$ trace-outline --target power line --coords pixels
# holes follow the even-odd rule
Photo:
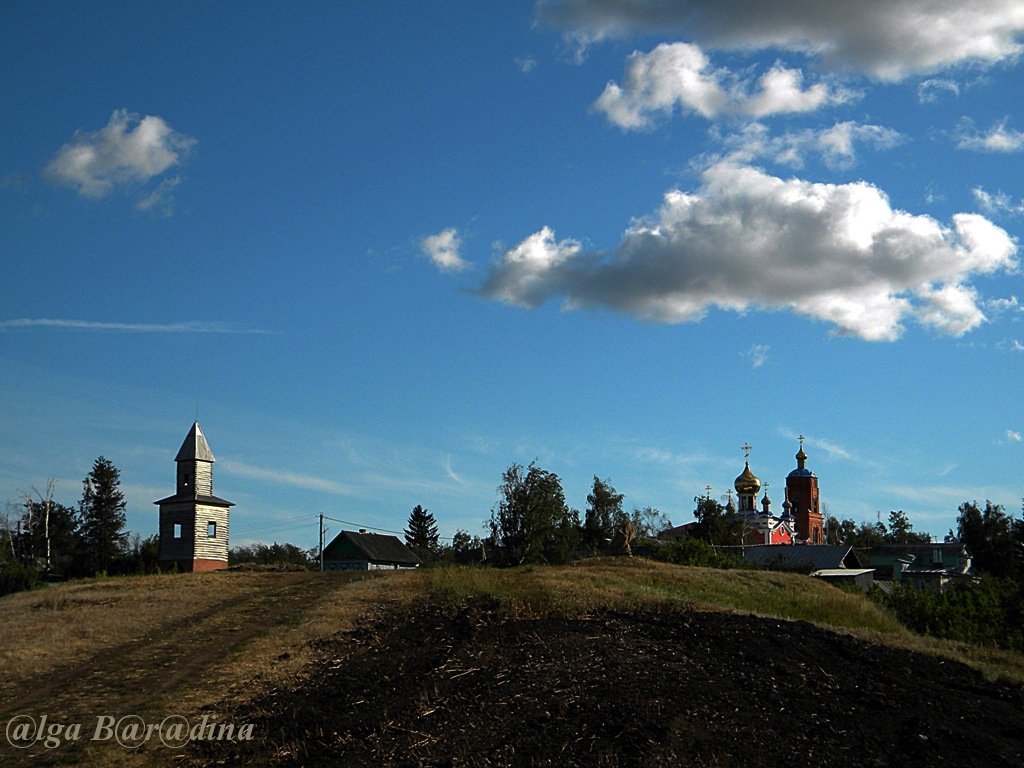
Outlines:
[[[261,525],[255,528],[250,528],[236,524],[234,528],[241,533],[250,534],[267,531],[274,531],[289,527],[291,523],[301,522],[309,519],[308,514],[296,517],[283,519],[272,524]],[[353,526],[357,530],[367,530],[400,536],[404,536],[404,531],[398,531],[376,527],[361,523],[334,518],[323,514],[323,520],[337,522],[349,526]],[[453,537],[438,536],[438,540],[453,541]]]
[[[370,530],[398,535],[404,535],[404,532],[391,530],[389,529],[378,528],[371,526],[350,521],[347,521],[323,515],[325,520],[329,520],[347,525],[355,526],[360,529]]]
[[[396,531],[388,529],[379,528],[355,522],[342,520],[324,515],[324,520],[328,520],[354,526],[358,529],[362,529],[392,534],[401,536],[405,535],[405,531]],[[448,541],[452,541],[454,537],[447,537],[439,536],[438,539],[442,539]]]

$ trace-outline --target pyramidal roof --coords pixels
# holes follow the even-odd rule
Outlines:
[[[203,434],[198,422],[194,422],[175,458],[175,462],[197,460],[201,461],[214,462],[215,459]]]

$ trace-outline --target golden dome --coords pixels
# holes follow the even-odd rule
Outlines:
[[[737,492],[742,495],[756,495],[760,489],[761,485],[760,481],[751,471],[749,467],[749,463],[745,463],[744,471],[736,478],[734,485]]]

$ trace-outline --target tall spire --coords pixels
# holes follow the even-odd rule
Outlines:
[[[215,459],[197,421],[195,421],[191,428],[176,456],[174,461],[199,461],[214,462]]]

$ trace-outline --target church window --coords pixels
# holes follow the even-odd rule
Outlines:
[[[215,521],[209,521],[207,525],[207,535],[212,538],[216,537],[216,530],[217,526]]]
[[[182,538],[182,527],[181,523],[173,523],[173,538],[178,539]]]

